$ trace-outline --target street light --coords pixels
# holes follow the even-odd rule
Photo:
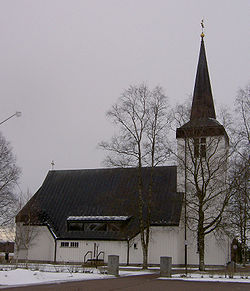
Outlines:
[[[16,112],[12,115],[6,119],[1,122],[0,121],[0,125],[7,121],[8,120],[15,116],[18,117],[19,117],[23,114],[19,111]]]

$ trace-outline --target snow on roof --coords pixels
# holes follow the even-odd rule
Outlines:
[[[125,221],[129,219],[131,217],[129,216],[69,216],[67,219],[67,221],[94,221],[92,220],[99,221],[108,221],[106,220],[113,221]]]
[[[50,224],[47,224],[48,227],[55,239],[56,237],[57,239],[57,236],[53,229],[52,228]]]

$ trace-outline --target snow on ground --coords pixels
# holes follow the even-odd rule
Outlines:
[[[78,280],[85,280],[104,279],[113,278],[115,277],[105,274],[100,274],[97,269],[92,269],[93,273],[78,273],[52,272],[48,272],[34,271],[26,269],[14,269],[16,270],[0,271],[0,289],[5,285],[13,285],[11,286],[20,285],[24,285],[35,284],[46,283],[67,281]],[[152,273],[148,271],[120,271],[120,276],[140,275]]]
[[[225,276],[219,275],[215,275],[203,274],[195,273],[193,274],[188,274],[187,277],[184,277],[182,273],[182,275],[178,274],[174,274],[171,278],[163,277],[159,277],[159,279],[166,280],[176,280],[195,281],[200,281],[219,282],[231,282],[246,283],[250,283],[250,276],[243,275],[235,275],[234,278],[229,278],[228,275],[226,279]]]
[[[58,272],[58,273],[34,271],[29,270],[25,269],[14,269],[16,270],[4,271],[0,271],[0,286],[3,285],[18,285],[40,283],[48,283],[58,281],[84,280],[95,279],[101,279],[109,277],[111,277],[106,275],[100,274],[71,273]]]
[[[64,272],[66,271],[60,272],[42,271],[26,269],[18,268],[19,269],[0,271],[0,289],[6,285],[10,286],[36,284],[43,284],[57,282],[61,282],[77,280],[83,280],[106,279],[113,278],[115,277],[105,274],[100,274],[99,270],[94,268],[90,269],[91,273],[84,273],[80,272],[76,273]],[[183,277],[183,274],[176,274],[172,275],[172,278],[164,278],[162,277],[158,279],[177,280],[203,281],[218,282],[235,282],[250,283],[250,276],[244,275],[243,274],[235,276],[233,279],[220,275],[214,275],[195,273],[191,273],[193,274],[188,274],[188,277]],[[136,275],[151,274],[155,272],[149,271],[142,271],[137,269],[137,270],[130,269],[130,270],[121,269],[119,272],[119,276],[129,276]]]

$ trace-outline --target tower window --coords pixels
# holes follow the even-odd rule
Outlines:
[[[206,158],[206,138],[194,138],[194,157],[197,158],[201,157],[202,158]]]
[[[194,157],[197,158],[199,157],[199,151],[200,153],[199,148],[199,138],[194,138]]]

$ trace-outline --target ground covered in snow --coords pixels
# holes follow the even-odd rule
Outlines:
[[[20,268],[12,270],[4,271],[0,271],[0,288],[4,285],[23,285],[34,284],[47,283],[68,281],[79,280],[87,280],[104,279],[113,278],[115,277],[106,274],[102,274],[96,269],[90,269],[85,273],[56,272],[40,271],[34,271],[27,269],[23,269]],[[120,271],[120,276],[141,275],[150,273],[149,271],[143,272],[145,271]]]
[[[79,280],[85,280],[106,279],[113,278],[115,277],[105,274],[101,274],[100,270],[93,268],[85,269],[84,271],[72,272],[64,266],[63,270],[58,267],[58,268],[54,270],[48,266],[41,271],[32,269],[26,269],[20,268],[11,270],[9,269],[0,268],[0,288],[7,285],[10,286],[36,284],[68,281]],[[235,282],[250,283],[250,274],[237,274],[232,278],[225,277],[225,275],[212,274],[203,274],[197,272],[193,273],[188,273],[186,277],[182,274],[176,274],[172,275],[172,278],[158,278],[162,280],[166,279],[171,280],[183,280],[198,281]],[[136,269],[131,268],[127,270],[121,267],[119,274],[122,276],[140,275],[153,273],[160,270],[143,271]]]
[[[212,274],[214,275],[195,273],[191,274],[189,274],[186,276],[178,274],[174,274],[171,278],[166,278],[160,277],[159,279],[183,280],[188,281],[200,281],[219,282],[225,282],[250,283],[250,276],[244,275],[236,275],[232,278],[227,277],[229,276],[218,275]]]
[[[96,279],[100,279],[107,278],[107,275],[100,274],[94,273],[85,274],[81,273],[71,273],[57,272],[59,273],[49,272],[34,271],[23,269],[14,269],[16,270],[4,271],[0,271],[0,286],[3,285],[18,285],[40,283],[45,283],[57,281],[62,281],[81,280]]]

